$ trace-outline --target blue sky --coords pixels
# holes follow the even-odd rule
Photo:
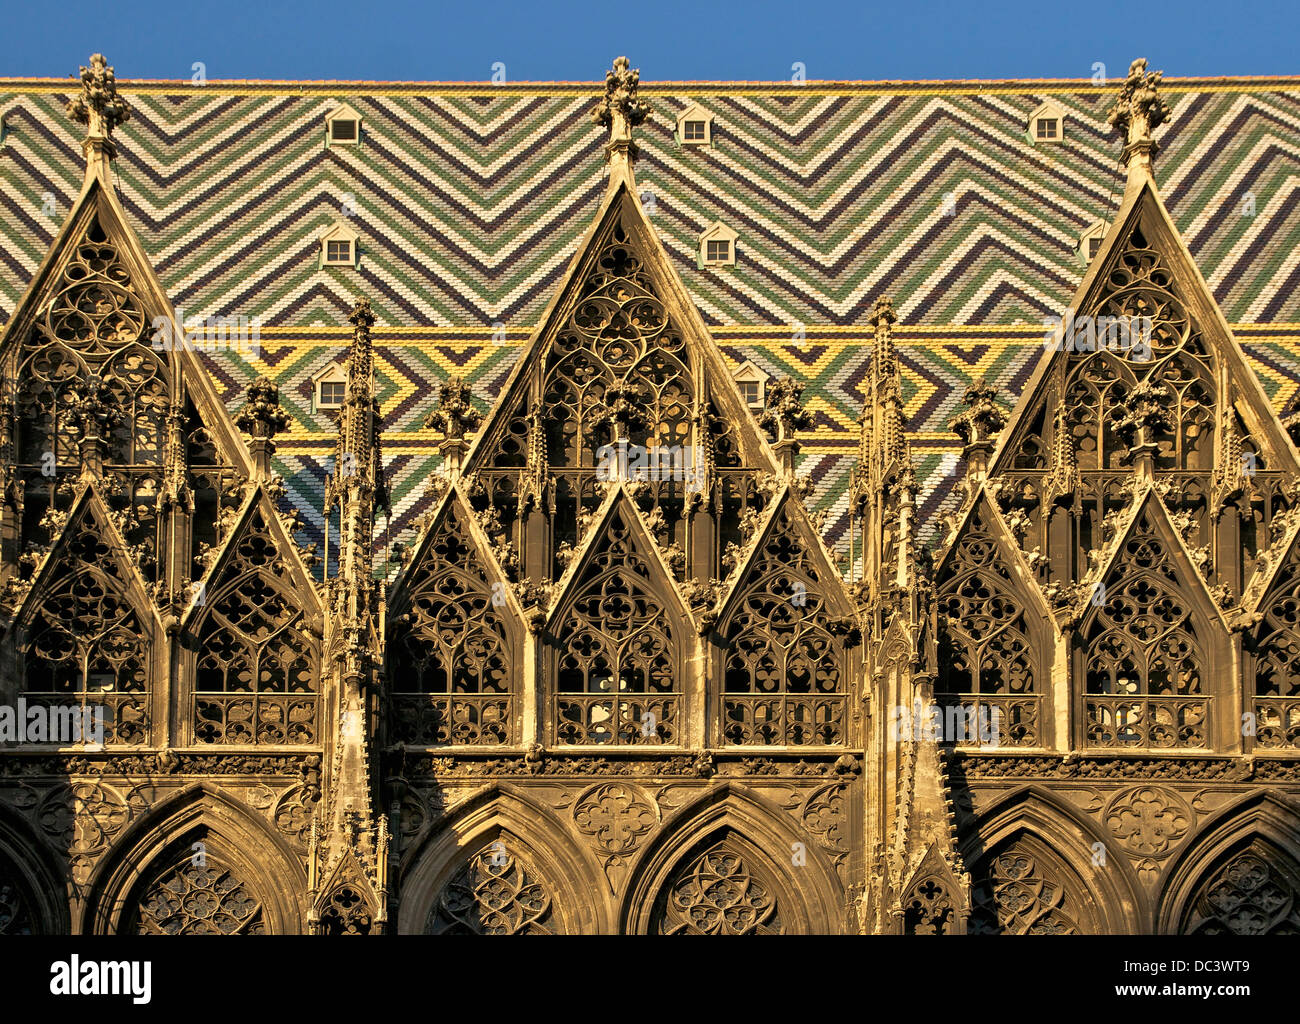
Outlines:
[[[1295,0],[1211,2],[1203,0],[1000,3],[894,0],[890,3],[751,0],[645,0],[601,3],[385,0],[292,2],[281,0],[151,0],[49,5],[8,0],[0,76],[61,76],[75,72],[92,51],[103,51],[123,77],[191,78],[193,62],[202,61],[210,78],[433,80],[488,80],[499,61],[508,80],[596,80],[617,54],[626,53],[647,82],[658,79],[789,79],[794,62],[803,62],[808,79],[1089,77],[1100,60],[1111,78],[1122,75],[1133,56],[1144,56],[1170,76],[1300,74],[1300,5]]]

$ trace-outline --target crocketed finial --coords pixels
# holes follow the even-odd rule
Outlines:
[[[1125,144],[1121,159],[1128,167],[1131,181],[1135,175],[1150,174],[1152,157],[1158,148],[1151,134],[1154,130],[1170,118],[1170,109],[1158,92],[1163,72],[1148,72],[1146,58],[1140,58],[1132,62],[1126,79],[1108,114],[1108,122],[1125,134]]]
[[[130,119],[131,111],[129,104],[117,94],[115,73],[102,54],[93,54],[90,58],[90,67],[80,67],[81,92],[68,102],[66,109],[69,116],[74,122],[87,126],[87,134],[83,145],[88,161],[88,169],[111,159],[116,155],[116,148],[111,136],[115,128]]]
[[[630,166],[639,156],[638,148],[632,138],[631,129],[643,123],[649,115],[650,107],[639,99],[639,69],[631,69],[627,57],[621,56],[615,59],[612,69],[606,73],[605,94],[592,109],[592,121],[610,130],[609,141],[605,148],[607,160],[611,167],[611,176],[622,173],[630,176]]]

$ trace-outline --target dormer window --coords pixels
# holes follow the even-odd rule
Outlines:
[[[1107,232],[1107,225],[1102,220],[1096,220],[1081,233],[1076,250],[1081,262],[1085,266],[1089,266],[1099,253]]]
[[[676,138],[680,146],[711,146],[711,128],[713,115],[698,104],[692,104],[680,114],[677,121]]]
[[[737,233],[726,225],[719,221],[711,225],[701,234],[698,255],[700,268],[712,266],[734,266],[736,261],[736,247]]]
[[[353,146],[359,144],[361,129],[361,115],[346,104],[328,113],[326,120],[326,137],[328,146]]]
[[[752,362],[747,360],[734,372],[733,377],[743,400],[750,409],[757,412],[764,408],[766,396],[766,386],[769,376]]]
[[[358,250],[357,244],[359,235],[349,227],[343,224],[335,224],[322,233],[319,237],[321,248],[321,263],[323,267],[353,267],[357,266]]]
[[[346,374],[342,365],[337,361],[332,361],[312,378],[314,389],[314,407],[316,411],[342,408],[345,399]]]
[[[1031,144],[1058,143],[1064,141],[1065,110],[1054,102],[1048,101],[1035,110],[1029,117],[1027,134]]]

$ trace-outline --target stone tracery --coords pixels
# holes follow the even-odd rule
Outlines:
[[[646,116],[626,61],[618,63],[603,112],[612,185],[590,244],[474,449],[478,399],[462,381],[444,384],[444,468],[430,499],[456,491],[397,590],[369,572],[384,484],[378,439],[383,410],[368,333],[376,314],[359,302],[325,516],[331,548],[318,582],[299,577],[310,562],[270,517],[287,493],[272,471],[273,437],[290,422],[273,380],[259,381],[243,453],[225,416],[198,397],[193,367],[149,340],[153,295],[119,221],[84,210],[38,304],[16,316],[7,370],[18,382],[6,459],[8,607],[30,612],[21,678],[28,698],[111,702],[109,747],[147,743],[145,750],[3,759],[19,807],[83,886],[140,804],[199,775],[227,776],[306,862],[317,930],[334,935],[386,930],[389,811],[399,849],[447,827],[446,810],[483,782],[505,777],[551,808],[582,856],[600,861],[616,901],[637,857],[656,847],[674,809],[724,779],[761,787],[849,888],[780,875],[737,836],[710,836],[669,867],[641,907],[663,933],[755,934],[799,930],[804,900],[851,907],[862,929],[952,933],[967,904],[947,798],[965,783],[992,793],[1014,781],[1100,787],[1079,798],[1141,872],[1193,841],[1206,797],[1295,779],[1272,751],[1298,745],[1300,631],[1293,563],[1269,577],[1294,518],[1296,472],[1197,283],[1154,195],[1131,206],[1082,309],[1100,318],[1150,318],[1150,354],[1076,342],[1013,416],[1005,459],[994,450],[1006,420],[992,386],[975,386],[965,426],[966,499],[985,502],[947,542],[937,570],[916,545],[925,496],[906,438],[892,303],[881,299],[863,429],[863,490],[853,492],[856,609],[802,524],[793,434],[840,412],[820,399],[804,409],[797,381],[778,380],[758,421],[773,431],[766,444],[637,204],[629,126]],[[545,852],[503,835],[451,869],[421,925],[446,933],[549,933],[574,925]],[[976,860],[972,930],[1038,934],[1099,929],[1074,872],[1049,842],[1016,839]],[[241,869],[175,858],[137,894],[132,928],[169,934],[262,932],[271,908]],[[1294,930],[1293,883],[1279,851],[1254,845],[1214,862],[1185,926],[1219,933]],[[878,727],[892,705],[917,695],[1001,709],[1003,750],[933,752],[923,740],[889,746]],[[1218,669],[1244,650],[1258,732],[1227,739]],[[602,448],[692,450],[689,476],[636,477],[601,452]],[[1165,117],[1125,84],[1126,161],[1151,155],[1143,129]],[[0,873],[0,932],[35,928],[33,903],[14,875]],[[1109,552],[1137,493],[1139,478],[1184,542],[1148,516]],[[88,155],[103,151],[126,108],[86,103]],[[881,889],[867,898],[858,850],[879,852]],[[910,871],[920,836],[942,851],[935,874]],[[342,849],[360,865],[344,884],[319,884]],[[152,780],[119,794],[104,780],[120,767]],[[1115,789],[1126,770],[1172,782]],[[95,480],[95,502],[74,515],[81,479]],[[1064,678],[1071,706],[1039,707]],[[90,192],[103,214],[117,209],[112,191]],[[1096,604],[1079,591],[1107,568]],[[367,454],[360,480],[343,467],[358,450]],[[93,157],[90,184],[111,173]],[[36,575],[55,544],[62,560]],[[597,523],[612,487],[621,497]]]

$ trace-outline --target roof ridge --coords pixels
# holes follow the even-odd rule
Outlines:
[[[764,91],[878,90],[953,87],[978,92],[993,88],[1033,86],[1073,91],[1105,90],[1123,81],[1118,76],[1099,86],[1090,78],[1023,78],[881,79],[807,79],[799,83],[788,79],[660,80],[640,83],[643,90],[652,93],[670,93],[682,91],[732,91],[738,86]],[[343,87],[414,88],[430,90],[484,88],[490,92],[569,90],[588,92],[600,83],[586,80],[521,80],[496,84],[488,80],[419,80],[220,78],[207,77],[204,86],[196,86],[189,78],[117,78],[119,88],[202,88],[220,92],[222,87],[315,87],[319,89]],[[1300,75],[1169,76],[1162,80],[1166,91],[1187,91],[1196,86],[1256,88],[1265,83],[1280,83],[1300,88]],[[77,88],[77,81],[71,77],[13,76],[0,78],[0,90],[11,90],[16,87]]]

